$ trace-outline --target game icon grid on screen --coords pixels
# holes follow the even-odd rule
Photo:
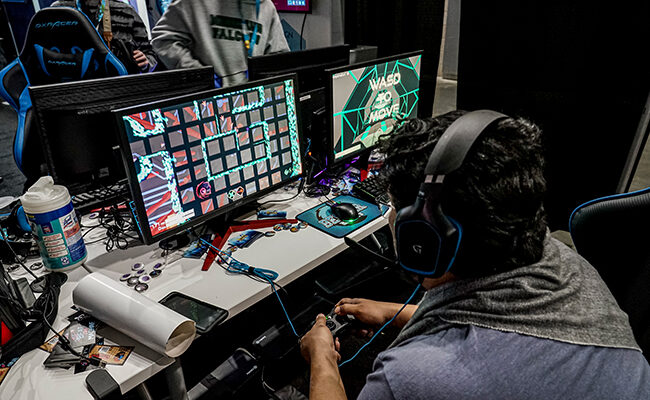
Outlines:
[[[150,237],[154,238],[207,214],[214,214],[249,197],[282,184],[302,173],[298,125],[294,94],[294,81],[285,77],[264,81],[261,85],[230,91],[221,90],[218,94],[193,100],[186,97],[172,105],[167,102],[158,108],[154,102],[148,109],[121,116],[124,125],[131,154],[133,175],[137,175],[136,201],[141,198],[146,220],[140,217],[140,223],[148,227]]]
[[[421,52],[413,54],[393,57],[389,59],[375,61],[371,64],[338,68],[327,71],[331,74],[331,128],[333,157],[335,161],[352,156],[365,149],[373,147],[380,136],[391,132],[398,120],[416,115],[418,106],[421,57]]]

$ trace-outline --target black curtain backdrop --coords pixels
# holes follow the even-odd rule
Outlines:
[[[648,1],[619,3],[598,0],[582,1],[510,1],[463,1],[461,5],[461,20],[458,83],[458,108],[467,110],[489,108],[529,118],[541,126],[544,132],[549,190],[546,206],[552,229],[567,229],[570,212],[581,203],[597,197],[615,193],[650,86],[650,67],[647,54],[650,50],[650,5]]]
[[[444,0],[346,0],[345,5],[345,42],[353,46],[360,45],[373,45],[378,46],[378,57],[384,57],[416,50],[424,50],[421,74],[421,95],[418,110],[419,116],[426,117],[431,116],[436,82],[436,78],[440,54],[444,8]]]

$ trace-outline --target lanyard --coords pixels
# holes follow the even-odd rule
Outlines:
[[[252,21],[255,23],[253,31],[249,34],[245,33],[246,29],[246,22],[244,18],[241,2],[241,0],[239,0],[239,6],[242,23],[242,31],[244,39],[244,45],[249,57],[252,57],[255,44],[257,37],[258,28],[259,22],[258,23],[259,18],[260,0],[256,0],[256,21]]]
[[[105,4],[106,0],[101,0],[101,1],[98,5],[97,15],[98,17],[96,25],[98,28],[102,20],[105,7]],[[81,0],[76,0],[76,8],[83,13],[83,11],[81,5]]]

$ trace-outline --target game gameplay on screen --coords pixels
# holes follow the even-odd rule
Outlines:
[[[285,77],[266,84],[228,92],[221,91],[219,95],[164,106],[122,116],[130,149],[150,235],[154,238],[193,219],[220,209],[254,194],[282,183],[301,174],[301,159],[293,80]]]
[[[332,71],[331,79],[332,101],[332,148],[335,161],[375,145],[379,137],[390,132],[394,127],[398,119],[416,115],[418,107],[421,53],[347,70],[339,69]]]

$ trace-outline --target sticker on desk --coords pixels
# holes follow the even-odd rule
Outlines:
[[[230,245],[242,248],[248,247],[258,239],[264,236],[264,233],[258,231],[252,230],[248,230],[232,239],[231,238],[228,242]]]
[[[360,217],[353,221],[343,221],[339,219],[332,214],[330,206],[326,203],[321,204],[298,215],[296,218],[336,238],[340,238],[345,236],[383,215],[389,208],[383,205],[380,207],[349,195],[341,195],[332,200],[337,203],[350,203],[355,207]]]
[[[0,385],[4,379],[13,365],[15,364],[18,359],[18,356],[7,363],[4,363],[0,364]]]
[[[100,366],[95,366],[90,364],[88,360],[82,359],[74,365],[74,374],[85,372],[85,371],[100,368]],[[94,346],[88,345],[84,347],[81,353],[83,357],[88,357],[90,352]],[[97,346],[101,346],[105,344],[103,338],[97,338]],[[105,366],[104,362],[101,368]]]
[[[204,242],[211,242],[211,238],[210,235],[202,235],[200,238],[191,243],[189,247],[185,251],[183,255],[184,258],[189,258],[200,259],[205,253],[208,249],[208,245]]]
[[[285,211],[271,210],[260,210],[257,215],[258,219],[275,219],[286,218],[287,214]]]
[[[48,339],[45,343],[38,347],[41,349],[49,353],[51,353],[58,342],[60,338],[56,335],[54,335]],[[63,335],[63,334],[65,330],[64,328],[63,330],[59,331],[59,335]]]
[[[65,336],[69,341],[71,347],[76,348],[81,347],[92,344],[95,344],[96,340],[96,335],[95,326],[94,322],[91,322],[86,326],[79,323],[73,323],[66,329]]]
[[[96,345],[91,350],[88,355],[91,358],[95,357],[110,365],[123,365],[133,350],[133,346],[118,346]]]
[[[8,372],[10,368],[8,367],[3,367],[5,368],[0,368],[0,384],[1,384]]]

